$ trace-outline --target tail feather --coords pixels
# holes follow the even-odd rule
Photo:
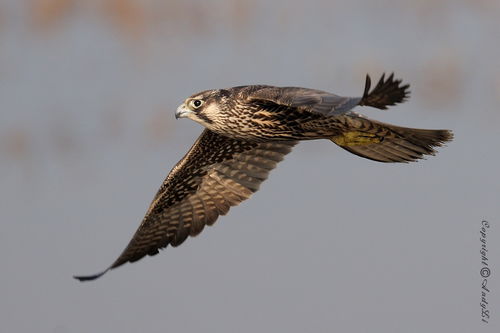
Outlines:
[[[366,76],[366,79],[364,93],[359,105],[364,106],[369,106],[381,109],[385,109],[389,106],[406,101],[409,96],[409,83],[401,86],[402,80],[398,79],[394,79],[394,72],[385,80],[385,75],[384,73],[378,82],[370,93],[371,79],[369,75]]]

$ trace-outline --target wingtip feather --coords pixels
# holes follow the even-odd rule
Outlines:
[[[105,270],[96,274],[83,276],[73,276],[73,278],[78,280],[82,282],[87,281],[91,281],[97,279],[102,276],[109,271],[109,268]]]
[[[385,110],[389,106],[404,102],[407,100],[410,94],[409,90],[409,84],[402,85],[402,80],[398,79],[394,79],[394,73],[391,73],[386,79],[385,73],[383,73],[381,77],[373,89],[374,90],[369,91],[371,83],[368,74],[366,80],[364,92],[359,105],[370,106]]]

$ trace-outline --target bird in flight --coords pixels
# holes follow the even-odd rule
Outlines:
[[[183,243],[188,236],[196,236],[208,225],[213,225],[219,216],[227,214],[230,208],[249,198],[267,177],[269,173],[300,140],[328,139],[353,154],[379,162],[411,162],[435,153],[434,147],[440,146],[454,137],[451,131],[407,128],[371,120],[351,110],[357,106],[367,106],[382,109],[405,101],[409,95],[409,84],[404,85],[391,74],[387,79],[384,74],[371,91],[371,78],[367,75],[362,97],[344,97],[323,91],[297,87],[279,87],[264,85],[252,85],[205,91],[192,95],[179,106],[175,114],[176,118],[188,118],[201,124],[206,128],[188,152],[172,169],[156,194],[142,222],[126,248],[111,266],[98,274],[74,277],[81,281],[94,280],[110,270],[129,262],[135,262],[147,255],[154,255],[169,245],[176,247]]]

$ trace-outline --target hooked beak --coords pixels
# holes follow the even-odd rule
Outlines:
[[[175,113],[175,119],[184,118],[188,117],[191,112],[192,114],[192,111],[186,108],[184,103],[183,102],[177,109]]]

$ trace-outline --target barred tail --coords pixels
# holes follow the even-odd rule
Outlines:
[[[371,86],[371,79],[369,75],[366,76],[366,79],[364,93],[359,105],[374,107],[380,109],[385,109],[389,106],[404,102],[409,96],[409,84],[407,84],[400,86],[402,80],[398,79],[394,80],[394,72],[385,81],[385,74],[383,74],[377,84],[370,93],[369,91]]]

